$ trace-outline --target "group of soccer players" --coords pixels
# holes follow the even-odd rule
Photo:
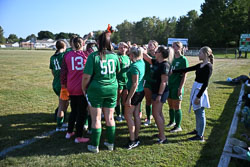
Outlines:
[[[182,117],[181,102],[183,95],[186,76],[186,72],[196,69],[196,80],[197,84],[193,87],[196,98],[190,102],[196,106],[196,129],[189,134],[196,134],[191,140],[203,140],[205,125],[205,112],[204,107],[210,107],[206,89],[209,78],[212,72],[212,68],[210,59],[212,52],[210,48],[201,48],[199,56],[203,63],[198,64],[195,68],[188,69],[188,62],[183,53],[183,46],[181,42],[177,42],[173,43],[173,47],[159,46],[155,40],[150,40],[147,47],[138,47],[124,42],[120,42],[118,48],[118,53],[115,54],[110,38],[113,31],[110,25],[107,30],[100,35],[97,40],[97,51],[93,48],[88,46],[84,49],[85,41],[94,34],[89,32],[88,37],[84,38],[73,36],[70,41],[71,48],[66,50],[66,44],[61,40],[57,41],[56,46],[57,50],[50,60],[50,68],[54,77],[53,82],[53,89],[59,98],[59,105],[56,111],[57,131],[64,131],[63,124],[67,108],[70,101],[71,112],[69,116],[67,131],[65,138],[69,139],[75,136],[75,143],[84,143],[89,141],[89,138],[83,137],[83,127],[90,114],[91,136],[91,141],[88,150],[95,153],[99,153],[99,148],[102,129],[101,119],[103,114],[106,124],[106,142],[103,143],[111,152],[114,148],[115,138],[115,123],[114,116],[115,110],[117,115],[115,120],[120,121],[126,120],[130,136],[129,141],[126,147],[132,149],[140,145],[139,134],[141,123],[141,103],[145,95],[146,103],[146,110],[147,118],[144,125],[150,125],[152,115],[159,131],[157,143],[162,144],[167,143],[167,139],[164,133],[165,122],[162,110],[164,104],[168,99],[170,120],[167,127],[172,127],[171,132],[177,132],[182,131],[181,124]],[[120,103],[122,107],[122,111],[120,111]],[[74,133],[74,126],[76,130]],[[199,90],[197,93],[196,88]]]

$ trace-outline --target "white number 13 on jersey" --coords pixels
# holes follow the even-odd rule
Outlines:
[[[108,61],[106,60],[102,60],[101,59],[100,64],[102,71],[101,69],[101,74],[105,75],[106,74],[108,73],[111,74],[115,72],[115,63],[113,59],[109,59]]]
[[[72,70],[83,70],[84,66],[83,65],[83,58],[81,57],[71,57],[71,61],[72,65],[71,63],[72,67]]]

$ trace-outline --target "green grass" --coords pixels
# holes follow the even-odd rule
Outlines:
[[[229,77],[236,77],[242,74],[248,74],[250,60],[240,59],[236,60],[230,59],[215,59],[215,63],[212,77],[210,82],[208,91],[212,108],[206,110],[207,124],[205,134],[206,143],[188,141],[186,133],[195,128],[195,120],[194,113],[188,113],[189,101],[189,95],[194,79],[194,72],[188,73],[188,79],[185,86],[185,93],[182,106],[183,112],[182,132],[175,134],[170,134],[166,128],[166,134],[170,142],[165,145],[156,145],[152,135],[157,134],[157,128],[153,125],[146,127],[142,125],[140,134],[141,146],[133,150],[129,151],[123,148],[128,139],[128,129],[125,122],[117,123],[116,140],[116,149],[112,152],[107,151],[103,144],[105,137],[105,127],[104,125],[99,154],[93,154],[88,152],[86,148],[87,144],[75,144],[73,140],[65,140],[65,132],[58,132],[53,135],[40,140],[21,149],[15,150],[0,160],[0,166],[108,166],[213,166],[217,166],[222,152],[237,102],[240,90],[240,85],[231,85],[224,81]],[[51,87],[52,76],[49,67],[49,59],[54,51],[18,50],[0,50],[0,110],[0,149],[1,151],[9,147],[14,146],[25,140],[30,139],[43,133],[55,129],[56,124],[53,120],[53,113],[58,104],[58,100]],[[169,120],[167,104],[164,104],[164,112],[166,123]],[[191,65],[198,63],[197,57],[187,57]],[[232,165],[237,165],[242,164],[242,161],[236,161],[232,160]],[[144,100],[143,102],[143,113],[145,118]]]

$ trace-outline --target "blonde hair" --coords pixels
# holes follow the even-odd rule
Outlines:
[[[214,56],[212,52],[212,49],[210,47],[206,46],[203,47],[199,50],[203,53],[203,54],[207,56],[211,64],[213,64],[214,60],[213,62]]]
[[[175,44],[177,47],[181,49],[181,54],[184,55],[183,44],[179,41],[175,42],[174,41],[173,46]]]
[[[172,47],[168,47],[169,51],[168,49],[169,52],[168,61],[171,65],[174,58],[174,49]]]
[[[154,40],[150,40],[149,43],[151,43],[157,48],[159,46],[158,42]]]
[[[143,53],[144,49],[141,47],[137,47],[139,48],[132,46],[134,47],[131,47],[129,52],[134,55],[134,57],[138,59],[143,58]]]
[[[126,46],[128,49],[128,45],[124,42],[120,42],[118,45],[118,47],[122,46]]]

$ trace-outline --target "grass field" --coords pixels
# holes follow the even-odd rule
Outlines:
[[[207,124],[205,134],[206,143],[188,141],[186,133],[193,130],[195,126],[195,120],[194,113],[188,114],[189,100],[189,95],[194,79],[194,72],[189,73],[187,79],[184,98],[182,106],[183,112],[182,132],[174,134],[170,134],[166,128],[166,134],[170,143],[163,145],[156,145],[152,135],[157,134],[157,128],[153,125],[146,127],[142,125],[140,136],[141,142],[141,146],[133,150],[126,150],[123,146],[127,143],[128,137],[128,130],[125,122],[117,123],[115,151],[111,152],[107,151],[103,144],[105,136],[105,126],[103,131],[100,148],[100,153],[96,154],[89,153],[87,150],[87,144],[75,144],[73,140],[65,140],[65,132],[57,132],[54,134],[29,145],[23,148],[12,151],[0,160],[0,166],[104,166],[199,166],[217,166],[222,152],[237,102],[240,90],[240,85],[231,85],[224,81],[229,77],[236,77],[242,74],[248,75],[249,70],[250,59],[215,59],[215,63],[213,73],[208,90],[211,105],[211,109],[206,109]],[[0,110],[0,151],[19,144],[26,140],[31,139],[44,133],[55,129],[56,124],[53,120],[53,113],[58,104],[56,96],[51,87],[52,76],[49,67],[49,58],[53,53],[52,51],[6,50],[0,50]],[[245,161],[232,160],[231,166],[247,166],[250,164]],[[198,63],[198,57],[187,57],[191,65]],[[169,119],[168,112],[168,107],[166,103],[164,106],[164,113],[167,123]],[[145,119],[145,111],[143,106],[143,113]]]

